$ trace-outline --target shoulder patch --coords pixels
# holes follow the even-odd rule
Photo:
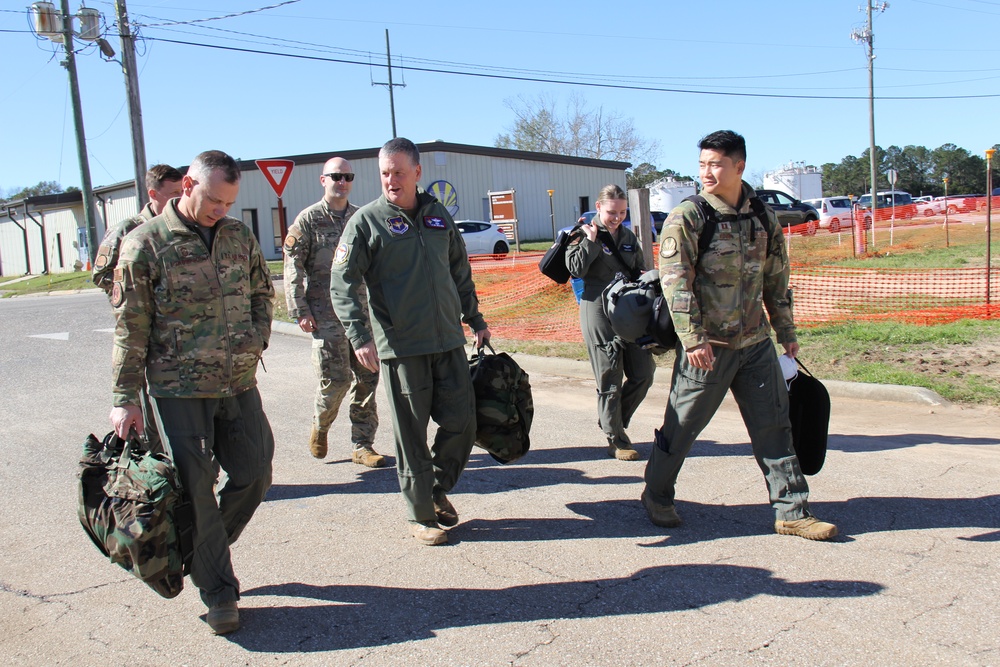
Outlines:
[[[423,220],[425,227],[435,229],[443,229],[447,226],[443,218],[435,216],[424,216]]]
[[[94,265],[97,270],[102,270],[107,266],[109,257],[105,254],[101,253],[96,257]]]
[[[676,240],[672,237],[666,237],[662,242],[660,246],[660,256],[666,258],[670,258],[676,255],[678,251]]]
[[[335,252],[333,263],[338,264],[346,263],[347,259],[348,259],[350,247],[346,242],[341,242],[338,246]]]
[[[289,229],[284,241],[284,248],[288,251],[293,251],[298,244],[301,237],[301,230],[296,226]]]
[[[401,235],[405,233],[409,230],[409,226],[403,217],[399,216],[386,219],[386,223],[389,230],[393,235]]]
[[[114,282],[113,285],[110,300],[112,306],[117,308],[117,307],[121,306],[124,301],[124,290],[121,282]]]

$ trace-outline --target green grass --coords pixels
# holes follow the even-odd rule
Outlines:
[[[63,291],[94,288],[90,272],[72,272],[70,273],[58,273],[33,277],[29,279],[0,286],[0,296],[6,297],[34,293],[41,293],[53,291]]]
[[[806,328],[799,331],[800,357],[809,370],[821,378],[880,384],[896,384],[924,387],[951,401],[1000,406],[1000,374],[990,362],[989,346],[1000,347],[1000,321],[964,320],[942,325],[914,325],[882,322],[876,323],[863,322]]]

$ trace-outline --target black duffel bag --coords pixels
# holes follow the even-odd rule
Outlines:
[[[829,394],[824,385],[810,373],[796,357],[797,363],[801,370],[788,382],[789,408],[789,416],[792,432],[793,445],[804,475],[815,475],[822,469],[826,456],[831,405]]]
[[[538,265],[540,272],[559,284],[566,284],[570,278],[570,274],[566,264],[566,252],[572,236],[580,229],[580,225],[576,225],[569,232],[560,231],[555,240],[540,261]]]

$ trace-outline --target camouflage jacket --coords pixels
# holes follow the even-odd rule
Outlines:
[[[705,254],[699,257],[699,238],[704,222],[695,203],[684,201],[672,210],[663,227],[658,260],[663,294],[669,304],[677,334],[686,350],[706,342],[731,349],[741,349],[767,338],[773,325],[779,343],[796,342],[796,336],[788,290],[789,264],[780,226],[769,208],[771,239],[760,221],[753,217],[748,200],[755,192],[744,181],[741,208],[737,211],[714,195],[701,193],[720,215],[751,214],[732,222],[718,222],[713,239]],[[769,245],[775,250],[770,254],[766,253]]]
[[[322,200],[299,213],[288,232],[284,242],[283,276],[286,301],[289,316],[295,320],[311,315],[317,323],[317,329],[333,325],[340,326],[333,309],[330,297],[330,274],[334,253],[343,233],[346,223],[359,208],[349,203],[342,217],[334,214],[326,202]],[[367,296],[363,288],[359,291],[365,311],[367,308]]]
[[[270,338],[274,291],[267,266],[256,238],[241,221],[227,217],[218,221],[211,253],[198,233],[181,220],[173,199],[160,215],[125,237],[114,276],[111,301],[117,319],[113,355],[113,405],[138,405],[138,392],[145,376],[152,397],[205,398],[234,396],[255,386],[256,365]]]
[[[622,225],[618,229],[616,244],[619,253],[626,264],[624,267],[600,237],[592,242],[581,232],[571,240],[566,253],[566,264],[571,276],[584,279],[584,289],[581,299],[588,301],[599,301],[602,297],[603,290],[613,281],[617,273],[638,269],[640,273],[645,270],[643,255],[636,235],[629,229]],[[608,233],[595,215],[599,230]]]
[[[92,273],[92,280],[94,284],[104,290],[110,299],[113,284],[112,273],[117,263],[122,239],[131,231],[143,223],[155,217],[151,203],[147,203],[138,214],[108,229],[98,249]]]
[[[335,255],[331,275],[331,295],[334,308],[354,348],[358,349],[373,338],[380,358],[386,359],[443,352],[465,345],[464,321],[476,332],[488,327],[480,313],[465,244],[451,216],[436,198],[421,190],[418,194],[418,210],[413,219],[383,197],[362,207],[349,221]],[[368,285],[373,332],[369,332],[358,296],[362,279]]]

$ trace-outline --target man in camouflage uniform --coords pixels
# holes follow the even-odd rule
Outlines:
[[[110,299],[113,285],[112,274],[117,262],[122,241],[127,234],[140,225],[160,214],[168,201],[181,195],[182,174],[176,169],[166,164],[156,164],[146,172],[145,181],[149,201],[138,214],[108,229],[99,247],[92,274],[93,283],[104,290]],[[148,450],[154,452],[163,450],[149,398],[144,384],[141,391],[141,403],[145,425],[146,446]]]
[[[791,358],[798,353],[788,282],[789,266],[781,231],[773,212],[767,208],[768,224],[753,215],[750,200],[756,192],[741,179],[746,165],[746,146],[743,137],[731,131],[718,131],[701,139],[699,169],[704,197],[716,213],[717,221],[711,243],[700,256],[699,238],[706,224],[696,203],[685,201],[673,209],[663,228],[658,260],[662,288],[679,340],[663,427],[655,432],[653,449],[645,471],[646,486],[641,498],[652,524],[675,528],[682,522],[674,507],[676,478],[693,442],[718,410],[728,390],[732,390],[749,433],[755,458],[764,475],[776,516],[775,531],[816,540],[827,540],[837,535],[837,526],[814,518],[808,508],[808,487],[792,445],[787,389],[769,333],[773,325],[779,342]]]
[[[270,486],[274,439],[256,387],[255,370],[270,337],[274,292],[263,254],[251,231],[241,221],[225,216],[239,192],[240,170],[236,160],[218,150],[198,154],[183,178],[181,198],[168,202],[162,213],[126,236],[114,274],[111,300],[117,318],[113,358],[113,406],[110,418],[117,435],[125,438],[133,426],[141,436],[144,423],[139,405],[141,384],[146,380],[165,445],[169,449],[194,511],[194,551],[190,575],[208,609],[207,622],[214,633],[223,634],[239,628],[239,583],[233,571],[229,545],[237,540]],[[216,498],[217,464],[228,474]]]
[[[324,192],[322,200],[302,211],[289,229],[284,244],[284,283],[288,312],[303,331],[313,335],[312,360],[319,382],[315,398],[315,408],[310,440],[310,451],[315,458],[326,458],[328,447],[328,432],[348,391],[351,395],[349,413],[351,423],[352,461],[373,468],[385,466],[384,457],[374,451],[373,446],[378,420],[375,392],[379,373],[370,371],[360,364],[346,338],[344,329],[334,313],[330,298],[330,271],[334,253],[347,221],[359,208],[348,201],[354,177],[349,161],[335,156],[325,163],[320,179]],[[366,291],[362,285],[359,291],[363,311],[367,311]]]
[[[332,303],[360,362],[374,373],[381,362],[393,419],[398,479],[408,509],[411,535],[426,546],[447,543],[447,534],[438,524],[448,527],[458,524],[458,514],[446,495],[456,484],[468,460],[476,435],[475,399],[465,347],[464,321],[474,331],[477,347],[484,346],[491,334],[480,312],[464,241],[450,214],[436,198],[417,187],[421,173],[418,148],[408,139],[398,138],[387,142],[378,153],[383,195],[360,209],[349,221],[335,255],[331,277]],[[369,328],[358,292],[363,281],[368,286],[372,317]],[[427,444],[427,427],[431,417],[439,425],[431,448]]]

